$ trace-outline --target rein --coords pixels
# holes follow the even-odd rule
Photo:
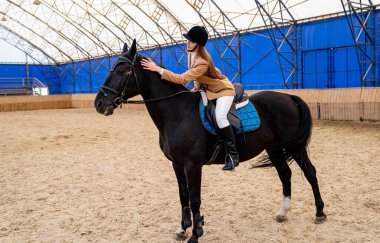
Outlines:
[[[124,79],[120,85],[120,87],[124,86],[123,90],[121,93],[121,95],[116,97],[112,103],[112,105],[116,107],[120,106],[121,109],[123,103],[130,104],[143,104],[146,102],[158,101],[168,99],[176,96],[183,93],[190,93],[192,92],[188,90],[184,91],[181,91],[171,95],[163,97],[143,100],[132,101],[128,101],[128,99],[124,99],[128,83],[133,74],[138,89],[141,94],[139,84],[135,70],[134,72],[135,63],[137,55],[136,54],[132,62],[127,58],[123,57],[119,57],[119,59],[112,70],[109,71],[113,71],[117,65],[117,64],[121,62],[125,62],[131,65],[131,69],[127,74],[126,78]],[[117,95],[118,93],[117,91],[113,89],[106,86],[101,86],[100,89],[104,94],[102,95],[108,99],[108,95],[106,91],[109,91]]]
[[[191,93],[191,91],[182,91],[175,93],[175,94],[163,97],[157,98],[155,98],[143,100],[131,101],[125,100],[124,99],[125,103],[134,104],[142,104],[146,102],[157,101],[163,100],[166,99],[171,98],[180,94],[185,93]]]

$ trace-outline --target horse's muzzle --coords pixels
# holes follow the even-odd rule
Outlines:
[[[101,99],[97,99],[95,103],[95,107],[98,112],[101,113],[103,113],[101,111],[103,107],[103,103]]]
[[[95,107],[98,113],[105,115],[105,116],[112,115],[113,113],[114,107],[115,109],[114,105],[110,104],[109,106],[106,106],[102,100],[103,99],[96,99],[95,102]]]
[[[111,115],[113,114],[114,106],[113,105],[109,105],[105,110],[103,114],[106,116]]]

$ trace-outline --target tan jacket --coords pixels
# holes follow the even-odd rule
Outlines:
[[[205,60],[198,55],[196,55],[192,63],[190,63],[190,55],[188,56],[189,64],[189,70],[181,74],[176,74],[170,71],[165,69],[161,77],[163,79],[174,83],[181,84],[194,80],[194,86],[198,88],[202,85],[206,90],[206,94],[209,100],[213,100],[219,98],[223,96],[235,96],[235,91],[233,86],[226,76],[222,75],[219,69],[216,68],[218,75],[222,79],[214,79],[209,76],[209,66],[206,60]]]

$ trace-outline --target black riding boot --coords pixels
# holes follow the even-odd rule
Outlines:
[[[239,156],[237,151],[236,144],[235,135],[232,127],[230,124],[230,126],[220,129],[221,133],[223,137],[225,149],[227,155],[225,161],[225,165],[222,170],[232,170],[239,165]]]

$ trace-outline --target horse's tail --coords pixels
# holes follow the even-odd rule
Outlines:
[[[293,95],[289,95],[295,103],[298,109],[300,116],[299,126],[296,132],[292,137],[292,138],[284,142],[284,148],[287,155],[287,159],[293,159],[296,157],[306,149],[309,143],[311,137],[312,131],[312,118],[310,110],[307,104],[300,97]]]
[[[292,137],[288,139],[274,145],[274,146],[282,148],[283,154],[284,157],[289,164],[297,157],[306,150],[310,140],[312,131],[312,118],[310,110],[307,104],[299,97],[294,95],[290,95],[291,98],[295,103],[298,109],[300,115],[299,122],[299,126],[297,130]],[[259,158],[259,163],[251,166],[253,168],[270,167],[274,166],[273,165],[270,160],[268,154]]]

